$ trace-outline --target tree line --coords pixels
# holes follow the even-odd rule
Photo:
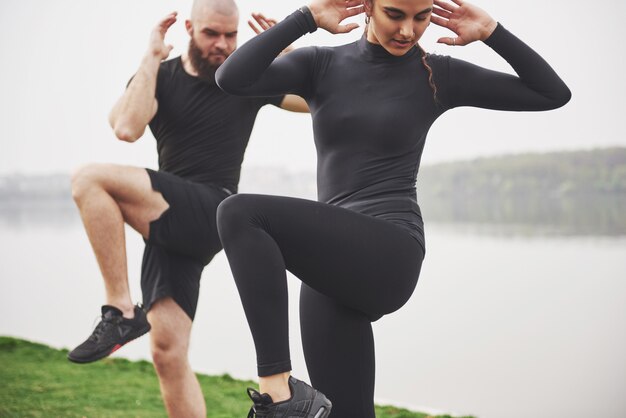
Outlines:
[[[590,195],[617,196],[626,196],[626,148],[615,148],[580,151],[509,155],[497,157],[481,158],[469,161],[446,163],[423,167],[417,178],[418,196],[466,198],[473,197],[496,197],[525,198],[534,196],[547,197],[570,197]]]

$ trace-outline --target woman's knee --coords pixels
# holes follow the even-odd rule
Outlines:
[[[254,206],[254,195],[238,194],[229,197],[221,202],[217,209],[217,223],[219,234],[222,239],[229,236],[242,226],[250,223],[246,222],[251,219]]]

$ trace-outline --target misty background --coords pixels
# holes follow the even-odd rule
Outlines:
[[[142,0],[82,1],[74,0],[40,1],[0,1],[0,46],[4,63],[0,80],[0,174],[66,172],[81,164],[97,161],[156,167],[155,143],[149,132],[137,143],[127,144],[116,140],[108,127],[107,114],[137,67],[146,49],[149,33],[160,18],[172,10],[179,11],[179,19],[169,31],[166,41],[175,47],[170,56],[180,55],[187,48],[188,37],[183,27],[192,1]],[[549,112],[531,113],[499,112],[468,108],[455,109],[442,116],[430,131],[422,162],[429,163],[520,152],[577,149],[626,144],[623,128],[626,59],[620,42],[626,33],[622,21],[626,14],[626,3],[616,0],[604,2],[600,11],[581,1],[552,1],[528,0],[523,2],[484,0],[476,3],[541,54],[565,81],[573,92],[573,99],[564,108]],[[268,105],[259,115],[243,167],[276,165],[302,171],[315,171],[315,156],[309,116],[285,113]],[[465,47],[450,47],[436,43],[436,39],[450,33],[432,24],[420,42],[427,51],[455,56],[489,68],[511,72],[509,66],[485,45],[478,43]],[[245,22],[251,11],[259,11],[277,19],[283,18],[302,4],[291,0],[264,2],[240,0],[240,45],[254,35]],[[358,39],[362,32],[359,28],[348,35],[331,35],[321,29],[296,41],[295,46],[344,44]],[[353,18],[363,26],[363,17]]]
[[[449,111],[436,122],[429,133],[418,181],[418,196],[426,224],[427,255],[415,294],[403,309],[376,322],[377,378],[376,401],[420,410],[474,415],[481,418],[566,417],[626,417],[626,326],[626,139],[623,128],[626,64],[623,51],[625,3],[618,0],[605,1],[601,6],[579,1],[486,1],[474,2],[535,49],[552,65],[574,93],[571,102],[556,111],[533,113],[499,112],[466,108]],[[11,0],[0,2],[0,45],[3,56],[0,84],[0,335],[12,335],[60,347],[74,346],[87,336],[104,296],[96,262],[70,195],[69,173],[76,167],[91,162],[107,162],[157,168],[156,146],[149,129],[139,141],[130,145],[116,140],[107,123],[108,113],[139,64],[153,26],[164,15],[176,9],[180,16],[165,40],[175,46],[171,58],[187,49],[188,37],[183,27],[192,1],[153,0],[57,1]],[[259,114],[244,161],[240,191],[315,198],[315,155],[309,115],[292,114],[266,105]],[[222,251],[205,270],[190,352],[191,367],[202,373],[228,373],[239,378],[255,378],[254,349],[227,262]],[[436,39],[450,34],[433,24],[420,43],[427,51],[461,58],[489,68],[510,72],[510,67],[489,48],[479,43],[457,48],[436,44]],[[265,2],[240,0],[239,45],[255,35],[245,22],[253,10],[281,20],[303,3],[284,0]],[[298,332],[298,280],[290,276],[290,321],[294,375],[307,378]],[[135,232],[126,229],[131,293],[138,300],[142,240]],[[345,35],[332,35],[320,30],[297,41],[295,46],[344,44],[360,38],[360,29]],[[142,338],[114,355],[134,359],[149,359],[149,338]],[[353,18],[363,26],[363,16]]]

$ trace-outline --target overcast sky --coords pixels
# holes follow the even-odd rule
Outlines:
[[[3,0],[0,4],[0,49],[3,55],[0,82],[0,174],[66,172],[83,163],[98,161],[156,167],[155,141],[148,131],[136,144],[117,142],[108,126],[106,115],[136,69],[145,50],[150,31],[159,18],[176,9],[180,18],[168,35],[167,41],[175,46],[170,57],[178,56],[187,47],[188,39],[183,23],[189,12],[192,1],[156,0]],[[626,146],[624,131],[626,86],[624,47],[626,4],[623,0],[610,0],[599,4],[573,0],[529,1],[483,0],[475,2],[543,55],[571,88],[574,97],[566,107],[552,112],[532,113],[510,113],[464,108],[449,112],[436,122],[429,135],[423,159],[425,163],[463,159],[506,153],[589,148],[615,145]],[[296,170],[315,170],[315,156],[309,115],[297,115],[266,107],[259,115],[244,164],[252,166],[281,165]],[[507,64],[483,44],[452,48],[434,43],[446,31],[433,25],[420,43],[427,51],[447,54],[498,70],[511,71]],[[254,36],[245,21],[250,12],[259,10],[280,20],[303,3],[298,0],[274,0],[270,2],[239,0],[241,15],[239,44]],[[362,34],[360,28],[349,35],[334,36],[322,31],[301,38],[295,45],[335,45],[354,41]]]

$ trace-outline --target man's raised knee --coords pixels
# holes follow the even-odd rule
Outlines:
[[[81,201],[88,192],[98,185],[98,180],[104,168],[102,164],[91,164],[83,165],[74,170],[71,177],[72,198],[78,203]]]
[[[116,174],[119,170],[120,166],[112,164],[93,163],[81,166],[74,170],[71,177],[72,195],[77,204],[80,204],[82,200],[92,192],[104,189],[110,194],[115,191],[115,184],[121,180],[115,178]]]

